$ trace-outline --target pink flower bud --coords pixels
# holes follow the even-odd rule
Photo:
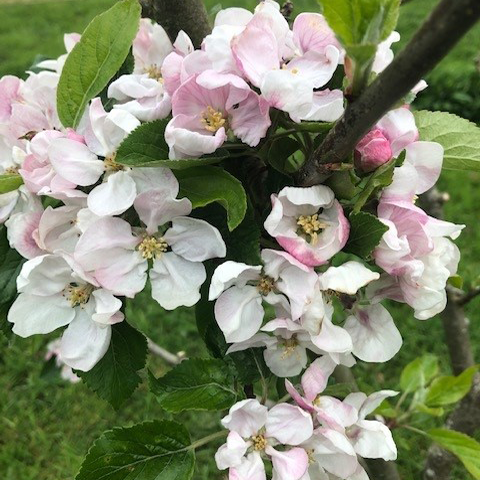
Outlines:
[[[357,145],[355,153],[355,160],[358,167],[365,172],[369,172],[374,170],[383,164],[389,161],[392,157],[392,151],[390,143],[381,129],[375,128],[368,133]]]

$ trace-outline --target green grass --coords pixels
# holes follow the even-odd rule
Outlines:
[[[45,346],[51,337],[42,336],[28,339],[14,338],[10,346],[0,339],[0,470],[3,480],[72,480],[91,442],[105,430],[114,426],[129,425],[148,419],[168,417],[159,407],[144,383],[117,413],[82,384],[70,385],[43,371]],[[28,4],[4,4],[0,1],[0,75],[9,74],[22,75],[37,54],[55,57],[63,52],[62,36],[64,32],[82,31],[92,17],[114,4],[113,0],[54,1]],[[421,322],[414,319],[409,308],[397,305],[392,311],[405,340],[404,346],[396,358],[386,365],[374,366],[359,365],[356,369],[361,383],[377,388],[396,388],[401,366],[426,351],[443,356],[446,368],[446,348],[439,318]],[[480,238],[478,207],[480,203],[480,175],[456,172],[443,172],[439,187],[450,193],[451,201],[445,206],[448,220],[468,225],[458,242],[463,254],[459,272],[469,284],[479,276]],[[128,318],[156,342],[173,352],[185,350],[189,356],[207,355],[197,332],[192,312],[186,309],[169,314],[142,296],[129,306]],[[469,92],[475,80],[474,60],[480,46],[480,32],[477,27],[428,77],[433,94],[423,93],[419,100],[422,108],[438,108],[436,102],[458,113],[463,104],[453,98],[456,85]],[[402,434],[396,438],[400,447],[399,465],[406,480],[420,478],[425,442]],[[403,8],[399,29],[405,42],[436,2],[431,0],[414,0]],[[180,416],[196,439],[217,429],[219,415],[193,413]],[[213,468],[213,447],[199,452],[195,479],[219,479],[223,476]],[[480,344],[480,297],[468,307],[473,343],[477,351]],[[157,358],[150,358],[149,366],[158,376],[169,368]],[[296,11],[315,8],[316,0],[295,0]],[[256,0],[236,1],[222,2],[224,6],[244,4],[254,5]],[[465,472],[458,474],[457,480],[469,478]],[[447,94],[437,95],[436,92],[445,90],[449,84]],[[213,8],[217,1],[208,1],[209,8]]]

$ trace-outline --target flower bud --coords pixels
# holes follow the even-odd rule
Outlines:
[[[370,172],[387,162],[392,158],[392,149],[389,141],[384,135],[382,130],[378,128],[374,128],[358,143],[355,152],[355,162],[358,168],[365,172]]]

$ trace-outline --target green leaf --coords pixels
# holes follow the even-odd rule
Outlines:
[[[438,366],[438,359],[435,355],[428,354],[417,358],[408,364],[402,371],[400,379],[400,386],[403,391],[408,392],[412,392],[426,385],[434,377],[438,374],[439,367]]]
[[[425,404],[430,407],[434,407],[443,406],[455,403],[462,399],[470,391],[474,375],[478,370],[478,366],[472,366],[457,376],[442,376],[435,379],[431,384],[427,390],[425,400]]]
[[[376,169],[369,177],[353,208],[353,213],[358,213],[376,190],[390,185],[393,179],[393,175],[395,166],[395,158]]]
[[[188,432],[183,425],[170,421],[155,421],[138,424],[128,428],[118,428],[105,432],[91,447],[75,480],[187,480],[192,479],[195,461],[195,455],[191,445],[191,440]]]
[[[169,148],[165,140],[164,131],[169,120],[163,119],[143,124],[138,127],[124,139],[117,151],[116,162],[132,167],[167,167],[173,170],[180,170],[203,165],[218,163],[229,156],[228,151],[222,149],[216,152],[214,156],[209,156],[199,159],[191,159],[169,160]]]
[[[387,38],[396,26],[399,10],[400,0],[318,0],[323,7],[323,12],[329,25],[334,31],[350,56],[357,59],[371,57],[375,54],[376,45]]]
[[[6,175],[0,175],[0,194],[8,193],[17,189],[23,184],[23,180],[21,176],[16,174],[8,174]]]
[[[452,276],[448,278],[448,284],[458,289],[461,289],[463,286],[463,279],[460,275],[456,274],[457,275],[452,275]]]
[[[224,361],[217,359],[188,359],[176,366],[165,375],[157,380],[150,372],[149,381],[151,390],[156,396],[161,406],[169,412],[176,413],[188,410],[204,410],[213,411],[227,409],[236,402],[237,395],[233,387],[234,378],[228,366]]]
[[[17,293],[16,280],[20,272],[25,259],[18,254],[16,250],[12,249],[9,244],[7,237],[7,231],[5,225],[0,225],[0,305],[4,304],[8,304],[14,300]]]
[[[245,217],[247,206],[246,194],[240,181],[230,174],[221,168],[208,166],[190,168],[185,170],[177,170],[175,173],[180,185],[179,197],[187,197],[192,203],[193,208],[203,207],[217,201],[227,212],[227,221],[229,230],[232,231],[237,228]]]
[[[141,8],[138,0],[123,0],[118,2],[110,9],[97,17],[88,25],[81,38],[67,58],[59,83],[57,93],[57,108],[60,119],[65,127],[77,127],[89,101],[100,93],[120,68],[126,59],[133,41],[138,30]]]
[[[388,231],[388,227],[384,224],[375,216],[366,212],[360,212],[356,213],[352,213],[349,217],[350,225],[350,233],[348,241],[344,249],[345,252],[354,254],[365,259],[369,256],[375,247],[379,244],[382,237],[385,232]]]
[[[270,147],[268,155],[268,161],[271,166],[281,173],[293,173],[300,167],[294,163],[296,162],[290,160],[290,157],[301,148],[299,142],[290,137],[282,137],[275,140]]]
[[[443,416],[445,412],[443,408],[441,407],[429,407],[422,403],[416,403],[415,406],[416,410],[422,413],[424,413],[431,416],[438,417]]]
[[[440,143],[444,149],[444,153],[443,168],[449,170],[480,171],[480,128],[473,123],[467,120],[450,113],[442,112],[430,112],[425,110],[414,112],[416,124],[419,131],[419,138],[423,141],[431,141]]]
[[[480,443],[467,435],[456,431],[445,429],[432,429],[427,432],[430,438],[435,442],[458,457],[465,467],[476,480],[480,480]]]
[[[106,400],[117,410],[134,392],[141,380],[137,372],[145,366],[147,350],[147,342],[143,335],[125,321],[112,326],[112,335],[109,347],[104,357],[97,363],[93,369],[87,372],[76,371],[86,384],[102,398]]]

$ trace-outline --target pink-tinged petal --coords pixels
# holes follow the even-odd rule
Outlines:
[[[217,467],[220,470],[238,466],[242,463],[243,458],[249,446],[236,431],[231,431],[227,438],[227,442],[218,449],[215,455],[215,459]]]
[[[182,30],[180,30],[173,45],[175,51],[180,54],[185,56],[193,52],[195,48],[190,38],[187,33]]]
[[[180,115],[173,118],[168,124],[165,131],[165,139],[169,147],[169,158],[179,160],[183,158],[196,158],[206,154],[210,154],[216,151],[225,141],[227,137],[224,126],[217,130],[214,135],[204,129],[200,118],[191,117],[183,115]]]
[[[328,383],[328,379],[335,369],[336,365],[327,354],[313,361],[304,373],[301,380],[301,384],[305,394],[306,399],[311,402],[322,392],[324,391]]]
[[[217,13],[215,19],[214,26],[224,25],[233,26],[246,26],[251,19],[252,19],[253,15],[249,10],[242,8],[234,7],[223,9]]]
[[[266,480],[266,476],[264,464],[259,452],[252,452],[246,457],[238,467],[230,468],[229,473],[229,480]]]
[[[371,172],[390,160],[391,160],[393,156],[390,141],[385,136],[383,132],[380,128],[374,128],[364,136],[356,146],[355,155],[355,162],[362,171],[367,172]]]
[[[206,273],[205,268],[202,263],[188,261],[173,252],[168,252],[161,255],[161,257],[155,260],[149,274],[152,288],[152,296],[161,306],[167,310],[173,310],[181,306],[185,306],[190,307],[196,304],[200,298],[200,288],[206,279]]]
[[[390,64],[394,57],[393,52],[391,48],[392,43],[398,42],[400,39],[400,35],[397,31],[393,31],[386,40],[385,40],[378,45],[377,51],[372,68],[372,72],[379,73],[382,71]]]
[[[330,188],[323,185],[316,185],[316,186],[304,188],[292,187],[285,187],[279,192],[278,197],[282,202],[284,206],[285,215],[293,216],[299,214],[314,214],[321,208],[328,208],[332,206],[334,201],[334,193]]]
[[[248,25],[243,32],[232,40],[232,50],[238,67],[242,72],[256,87],[260,87],[264,76],[268,71],[280,68],[279,57],[279,49],[275,35],[271,28],[269,20],[262,20]]]
[[[262,306],[262,298],[256,287],[247,285],[239,288],[235,286],[231,287],[220,295],[215,304],[214,310],[216,320],[228,343],[239,342],[247,340],[257,333],[262,323],[264,315],[264,310]]]
[[[130,171],[130,174],[136,185],[138,194],[161,188],[163,190],[167,190],[172,197],[177,197],[179,190],[179,185],[177,180],[173,173],[170,169],[161,167],[156,168],[154,167],[144,167],[146,168],[139,167]]]
[[[240,75],[242,74],[237,65],[232,51],[231,44],[233,38],[244,30],[244,26],[219,25],[214,27],[212,33],[206,36],[202,44],[202,48],[205,52],[210,62],[213,69],[218,72],[224,72],[234,73]]]
[[[360,410],[359,414],[360,418],[364,419],[367,415],[375,411],[381,404],[385,399],[397,396],[400,393],[392,390],[383,390],[374,393],[368,396],[363,403]]]
[[[12,102],[20,100],[20,91],[22,83],[22,80],[14,76],[7,75],[0,79],[0,122],[4,122],[8,121],[11,115],[12,111]]]
[[[19,252],[24,258],[31,259],[44,253],[42,249],[39,246],[35,239],[34,233],[37,229],[42,215],[42,211],[33,211],[35,212],[21,213],[17,213],[11,216],[5,223],[7,230],[7,235],[10,246]]]
[[[134,202],[134,207],[142,222],[146,225],[148,234],[152,234],[157,232],[159,227],[167,223],[177,216],[187,215],[191,212],[192,208],[191,202],[186,198],[178,200],[171,196],[171,192],[166,189],[157,188],[157,189],[147,191],[138,195]]]
[[[226,247],[219,230],[202,220],[186,217],[178,217],[173,219],[172,223],[172,227],[168,229],[164,236],[165,240],[172,249],[173,252],[189,261],[196,262],[202,262],[209,259],[216,258],[223,258],[226,254]]]
[[[311,415],[297,406],[284,403],[276,405],[270,409],[266,423],[266,436],[276,439],[280,443],[294,446],[299,445],[311,437],[313,433],[313,423]]]
[[[267,101],[256,93],[251,91],[246,99],[238,104],[238,107],[230,111],[231,116],[230,125],[235,135],[248,145],[254,147],[266,136],[267,131],[271,124],[269,113],[269,105]]]
[[[328,25],[323,15],[315,13],[301,13],[296,18],[293,25],[293,31],[295,44],[299,47],[301,52],[304,53],[312,50],[316,52],[324,53],[325,49],[328,45],[332,45],[341,48],[332,29]]]
[[[75,317],[63,334],[60,349],[62,360],[69,366],[75,369],[83,371],[89,371],[102,359],[109,347],[111,336],[111,327],[100,325],[93,321],[86,309],[78,309]]]
[[[342,90],[331,90],[326,89],[319,91],[315,91],[313,95],[313,100],[310,112],[305,116],[301,118],[301,120],[312,121],[333,122],[339,119],[342,115],[344,111],[344,98]]]
[[[38,256],[24,263],[17,279],[17,287],[18,291],[41,296],[50,296],[62,292],[65,287],[70,281],[72,272],[70,266],[62,257],[54,255]]]
[[[89,149],[85,144],[65,138],[60,138],[52,141],[48,149],[49,160],[56,172],[68,181],[81,186],[87,186],[96,183],[104,171],[104,163],[93,153]]]
[[[364,361],[371,362],[385,362],[393,358],[400,349],[402,344],[402,338],[390,314],[380,303],[363,308],[358,307],[355,311],[355,314],[347,318],[344,328],[349,333],[352,338],[353,344],[353,354]]]
[[[393,110],[388,113],[378,122],[377,127],[381,129],[386,137],[390,142],[393,156],[397,157],[404,148],[418,139],[418,132],[412,112],[408,108],[402,107],[397,109]]]
[[[322,290],[332,290],[350,295],[355,295],[359,289],[365,286],[369,283],[380,278],[380,274],[372,271],[359,262],[353,261],[349,261],[338,267],[329,267],[326,272],[320,275],[320,284]]]
[[[425,229],[427,233],[433,237],[449,237],[454,240],[459,236],[461,232],[465,227],[465,225],[461,225],[437,219],[433,217],[429,217],[426,226],[425,224]]]
[[[221,420],[222,425],[229,430],[238,433],[241,437],[246,438],[253,436],[261,429],[264,427],[268,416],[268,408],[260,404],[256,399],[247,399],[236,403],[230,409],[228,415]]]
[[[358,411],[350,405],[336,398],[328,396],[320,396],[315,403],[315,407],[318,419],[322,425],[336,430],[342,432],[347,428],[358,422]]]
[[[92,315],[92,320],[100,324],[107,325],[123,320],[124,317],[120,310],[122,306],[122,302],[109,291],[102,289],[93,290],[92,296],[95,301],[95,311]],[[120,313],[120,316],[116,315]]]
[[[299,122],[300,119],[308,115],[312,107],[313,97],[313,83],[294,70],[278,69],[266,72],[260,87],[262,95],[271,107],[287,112],[294,121]]]
[[[175,52],[168,55],[163,63],[161,70],[162,76],[164,81],[163,85],[166,93],[171,97],[173,96],[176,90],[180,87],[181,83],[181,73],[183,61],[184,60],[183,56]]]
[[[237,262],[227,261],[217,267],[214,272],[211,281],[209,293],[209,299],[210,301],[218,298],[221,293],[234,285],[241,287],[245,286],[248,281],[258,280],[262,269],[262,266],[252,266]]]
[[[266,453],[270,455],[273,467],[273,473],[272,480],[299,480],[305,473],[307,471],[309,462],[308,455],[303,448],[293,448],[287,451],[280,452],[269,446],[266,448]]]
[[[21,293],[17,298],[10,309],[7,318],[9,322],[13,323],[13,331],[15,334],[25,338],[37,334],[44,334],[49,333],[71,322],[75,315],[75,311],[60,293],[49,296],[39,296],[26,293]]]
[[[292,398],[297,404],[299,407],[308,412],[313,413],[314,409],[312,403],[308,401],[303,397],[300,394],[289,380],[285,380],[285,387],[287,391]]]
[[[382,458],[387,461],[397,460],[397,449],[390,430],[382,422],[376,421],[360,420],[357,425],[348,433],[357,454],[364,458]]]
[[[107,181],[95,187],[88,196],[88,208],[95,214],[99,216],[108,216],[121,214],[133,205],[137,193],[135,183],[128,172],[124,171],[120,171],[112,174],[108,177]]]
[[[322,351],[336,353],[350,353],[352,350],[352,339],[349,333],[343,328],[333,324],[328,315],[323,318],[319,335],[311,336],[311,340],[314,345]]]
[[[135,71],[140,71],[153,65],[160,66],[167,55],[172,51],[173,47],[171,42],[167,34],[161,25],[154,23],[149,19],[145,18],[140,20],[140,27],[136,37],[133,42],[133,53],[135,60]]]
[[[245,350],[251,348],[256,348],[268,346],[275,344],[277,340],[273,337],[264,333],[258,333],[246,341],[242,342],[233,343],[228,349],[226,353],[227,354]]]

